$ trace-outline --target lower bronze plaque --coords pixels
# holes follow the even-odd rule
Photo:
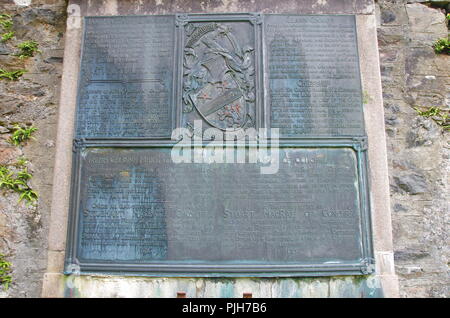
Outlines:
[[[78,152],[79,177],[76,182],[75,209],[72,231],[75,241],[71,252],[71,263],[79,264],[84,271],[127,271],[188,273],[216,273],[223,275],[239,272],[267,276],[289,274],[309,274],[316,271],[348,272],[359,273],[367,267],[367,247],[362,244],[365,229],[364,188],[361,182],[361,152],[344,145],[340,147],[284,147],[279,150],[279,163],[275,174],[261,174],[262,163],[174,163],[171,157],[172,148],[159,146],[136,148],[84,148]]]

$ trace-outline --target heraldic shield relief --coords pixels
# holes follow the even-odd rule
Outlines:
[[[203,23],[188,23],[185,27],[185,41],[183,65],[183,91],[182,98],[183,102],[184,124],[189,128],[193,128],[193,121],[200,119],[207,123],[203,128],[214,127],[223,131],[234,131],[255,126],[255,98],[254,36],[251,23],[242,22],[231,22],[225,23],[205,22]]]

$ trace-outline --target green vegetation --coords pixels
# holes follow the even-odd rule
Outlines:
[[[16,163],[15,162],[14,166],[19,167],[25,167],[28,162],[28,159],[26,157],[22,156],[22,157],[17,158]]]
[[[13,25],[13,21],[11,15],[5,14],[0,14],[0,26],[5,30],[9,30],[11,29]]]
[[[17,202],[21,202],[24,198],[26,200],[26,204],[29,205],[36,201],[37,201],[38,197],[37,193],[33,190],[30,188],[23,190],[20,195],[19,201]]]
[[[433,45],[433,46],[435,53],[439,54],[443,54],[450,55],[450,43],[449,39],[442,38],[442,39],[437,40]]]
[[[436,107],[431,107],[427,110],[426,111],[422,111],[417,107],[415,107],[416,112],[421,116],[426,117],[430,117],[439,115],[440,111],[441,111],[440,108]]]
[[[32,126],[31,127],[23,128],[19,125],[15,125],[14,128],[14,132],[10,139],[10,142],[17,146],[21,144],[23,142],[33,137],[31,136],[33,132],[34,132],[38,129],[37,128]]]
[[[0,166],[0,189],[4,189],[11,190],[20,194],[19,201],[20,202],[25,199],[27,205],[34,203],[38,197],[37,193],[28,185],[28,181],[32,178],[32,175],[28,172],[27,168],[23,168],[23,169],[15,173],[5,166]]]
[[[4,285],[4,290],[7,290],[9,286],[12,281],[12,278],[10,274],[11,272],[11,263],[10,263],[5,260],[5,256],[2,254],[0,254],[0,285]]]
[[[26,70],[19,70],[11,71],[7,71],[3,69],[0,69],[0,79],[6,79],[14,81],[19,79],[23,74],[27,72]]]
[[[438,125],[442,126],[445,131],[449,131],[450,129],[450,110],[444,110],[438,107],[430,107],[427,109],[422,111],[417,107],[414,108],[418,114],[419,115],[424,117],[433,119]]]
[[[34,56],[35,53],[40,51],[38,48],[38,43],[34,41],[24,41],[17,46],[20,50],[19,54],[18,52],[18,57],[22,59],[25,58]]]
[[[12,32],[7,32],[2,34],[1,37],[1,41],[4,42],[8,41],[10,39],[14,36],[14,32],[10,31]]]
[[[6,14],[0,14],[0,26],[3,30],[4,33],[1,34],[1,42],[5,42],[12,38],[14,35],[14,33],[11,29],[13,25],[12,17],[10,15]]]
[[[13,189],[15,185],[15,180],[13,176],[13,172],[9,172],[11,171],[5,166],[0,166],[0,188],[2,188]]]
[[[368,92],[367,91],[363,91],[363,95],[362,93],[363,97],[362,95],[363,101],[362,99],[363,104],[367,104],[372,101],[372,99]]]
[[[19,201],[25,200],[27,205],[32,204],[37,200],[38,196],[36,192],[27,184],[32,177],[28,171],[26,165],[28,161],[25,157],[20,157],[10,167],[4,166],[0,166],[0,189],[4,189],[11,190],[20,194]],[[20,145],[24,142],[32,138],[32,134],[38,129],[35,127],[26,127],[16,124],[13,129],[13,132],[9,141],[16,146]],[[0,14],[0,41],[5,42],[13,38],[15,34],[12,29],[13,25],[13,20],[11,15],[5,14]],[[34,41],[24,41],[17,46],[19,52],[15,55],[22,59],[34,56],[37,52],[41,52],[38,48],[38,43]],[[3,260],[3,255],[0,254],[0,284],[7,286],[11,281],[11,277],[7,274],[10,270],[10,264]],[[25,69],[13,70],[0,69],[0,80],[6,80],[15,81],[19,79],[23,74],[27,72]]]

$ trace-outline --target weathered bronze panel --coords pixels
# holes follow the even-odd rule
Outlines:
[[[280,128],[282,137],[347,136],[364,136],[362,104],[362,93],[360,79],[358,52],[357,48],[355,20],[354,16],[329,16],[265,15],[264,20],[264,36],[266,51],[267,86],[268,96],[268,120],[270,127]]]
[[[175,40],[175,16],[140,16],[138,17],[108,17],[86,18],[84,22],[85,29],[80,73],[76,130],[77,138],[158,137],[169,137],[173,127],[173,84],[175,68],[174,60]]]
[[[373,269],[366,149],[355,22],[354,16],[325,16],[269,15],[236,13],[215,15],[183,14],[160,16],[86,17],[79,86],[74,147],[71,204],[66,263],[67,273],[75,263],[84,272],[138,272],[145,275],[248,276],[278,276],[366,274]],[[235,133],[237,144],[228,152],[246,162],[204,163],[176,163],[171,156],[172,147],[179,141],[187,152],[211,142],[220,148],[230,140],[203,135],[208,128],[224,133]],[[276,150],[276,169],[270,173],[262,173],[262,161],[249,161],[251,148],[262,152],[266,146]],[[262,144],[266,135],[261,128],[279,128],[281,136],[279,143],[270,132],[270,145]],[[250,130],[257,136],[252,145],[244,144]]]
[[[362,234],[360,190],[357,153],[351,148],[289,148],[280,149],[280,166],[277,174],[260,174],[260,164],[225,163],[221,164],[173,163],[170,153],[172,148],[145,148],[141,149],[117,148],[87,148],[81,152],[80,179],[81,190],[79,207],[77,259],[82,264],[100,262],[174,264],[194,265],[198,264],[219,266],[230,264],[253,265],[271,264],[276,272],[277,264],[309,264],[331,262],[338,264],[359,264],[364,256],[360,242]]]
[[[223,130],[229,129],[236,130],[255,127],[255,103],[256,99],[255,78],[255,25],[248,21],[203,22],[189,22],[184,28],[185,42],[183,64],[183,88],[182,95],[184,116],[182,125],[186,127],[193,127],[193,120],[203,120],[207,126]]]

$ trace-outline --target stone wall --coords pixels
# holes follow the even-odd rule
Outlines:
[[[54,150],[56,134],[56,116],[59,99],[59,86],[61,79],[64,33],[66,21],[66,1],[49,0],[33,1],[32,5],[25,5],[31,1],[2,1],[0,3],[0,14],[9,14],[12,18],[15,37],[0,45],[0,69],[9,70],[26,69],[26,73],[18,81],[0,80],[0,165],[5,165],[13,169],[12,164],[16,163],[19,157],[24,156],[28,159],[28,171],[32,173],[31,186],[39,195],[37,206],[27,206],[24,201],[18,203],[19,195],[9,190],[0,190],[0,253],[6,254],[6,260],[12,263],[12,270],[13,285],[6,291],[0,289],[0,297],[39,297],[41,293],[42,277],[47,265],[47,242],[52,180],[53,176]],[[35,138],[19,146],[11,145],[8,141],[14,124],[33,126],[39,129],[33,134]],[[16,56],[18,43],[29,40],[36,41],[41,52],[32,57],[21,59]]]
[[[391,187],[391,205],[393,222],[396,269],[400,279],[400,292],[402,297],[449,297],[448,258],[449,254],[448,229],[448,172],[449,168],[448,135],[433,119],[418,115],[414,107],[433,107],[449,108],[450,60],[449,56],[435,54],[431,46],[436,39],[448,36],[444,12],[423,1],[393,1],[381,0],[376,3],[378,19],[378,32],[385,113]],[[28,168],[33,174],[31,185],[40,194],[36,208],[18,202],[18,195],[1,189],[0,204],[0,250],[12,264],[13,284],[7,291],[0,291],[0,297],[37,297],[41,294],[42,278],[47,266],[47,241],[49,222],[52,174],[56,133],[56,116],[61,75],[66,12],[66,2],[61,0],[0,0],[0,13],[13,15],[15,37],[4,44],[0,44],[0,69],[28,69],[27,73],[17,81],[0,80],[0,165],[12,165],[22,154],[29,159]],[[34,135],[35,139],[18,148],[7,143],[14,123],[33,125],[39,129]],[[30,58],[21,60],[14,56],[16,45],[25,40],[38,41],[41,52]],[[302,291],[304,280],[291,280],[286,296],[311,296],[322,294]],[[106,282],[101,288],[111,296],[123,296],[118,288],[120,279]],[[226,290],[232,286],[219,280],[211,289]],[[322,286],[324,279],[317,279],[316,283],[305,287]],[[260,295],[270,296],[273,292],[269,288]],[[85,283],[100,283],[102,277]],[[237,285],[236,296],[242,290]],[[212,296],[208,291],[202,296]]]
[[[449,297],[449,239],[448,235],[449,181],[449,134],[434,119],[418,115],[415,107],[422,111],[434,107],[439,107],[449,113],[450,101],[450,56],[435,54],[432,45],[437,39],[448,37],[448,31],[445,19],[445,1],[384,1],[378,1],[378,34],[387,138],[394,244],[396,271],[400,281],[400,292],[402,297]]]

